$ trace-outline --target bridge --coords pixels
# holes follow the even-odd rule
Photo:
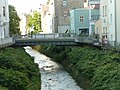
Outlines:
[[[0,39],[0,48],[2,48],[13,45],[16,46],[26,46],[41,45],[52,45],[67,46],[74,46],[78,45],[76,46],[83,44],[87,44],[91,45],[92,43],[92,45],[97,41],[98,43],[98,41],[93,39],[94,38],[87,36],[89,37],[78,37],[74,34],[68,34],[70,33],[65,34],[67,33],[62,34],[58,33],[53,33],[51,34],[40,34],[24,35],[16,35],[13,37],[6,38],[2,39]]]
[[[74,34],[64,34],[58,33],[60,34],[56,33],[51,33],[53,34],[35,34],[28,36],[29,35],[18,36],[14,37],[15,43],[14,45],[17,46],[26,46],[41,45],[59,45],[59,46],[63,45],[67,46],[78,45],[84,43],[89,44],[93,44],[94,40],[92,38],[88,37],[78,37]]]

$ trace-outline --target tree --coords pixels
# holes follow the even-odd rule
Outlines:
[[[17,11],[16,11],[14,6],[10,5],[9,6],[9,13],[10,23],[9,21],[10,29],[10,35],[15,34],[20,34],[20,30],[19,25],[20,19],[17,14]]]
[[[37,33],[41,32],[41,16],[39,12],[35,11],[33,12],[33,16],[31,15],[28,16],[28,20],[27,27],[29,29],[33,28],[34,32],[33,30],[33,33]],[[31,31],[30,30],[30,32],[31,32]]]

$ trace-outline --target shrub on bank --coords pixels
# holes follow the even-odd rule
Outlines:
[[[53,58],[53,60],[57,61],[63,64],[66,64],[61,62],[66,62],[70,64],[67,68],[70,68],[69,70],[70,73],[74,72],[74,74],[72,74],[74,78],[78,78],[79,75],[86,77],[90,80],[91,80],[91,84],[92,90],[120,90],[120,54],[112,51],[108,51],[100,50],[96,48],[90,47],[64,47],[53,46],[49,47],[43,47],[42,52],[49,56]],[[77,81],[79,82],[78,79]],[[73,67],[71,68],[69,67]]]
[[[0,90],[8,90],[8,88],[0,86]]]
[[[3,87],[5,87],[9,89],[10,90],[40,90],[40,77],[39,70],[37,64],[35,64],[33,58],[32,58],[27,54],[23,48],[15,48],[17,49],[11,48],[6,48],[1,50],[0,51],[0,85]]]

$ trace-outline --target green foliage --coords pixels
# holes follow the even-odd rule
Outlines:
[[[20,49],[16,48],[17,49],[11,48],[6,48],[1,50],[0,51],[0,84],[2,87],[6,87],[10,90],[31,90],[35,89],[36,90],[40,90],[40,79],[39,70],[37,64],[34,64],[33,58],[30,57],[24,50],[25,49],[19,48]]]
[[[20,32],[19,23],[20,19],[17,14],[17,11],[16,11],[14,6],[9,5],[9,13],[10,23],[9,21],[10,28],[10,32],[11,36],[13,34],[20,34]]]
[[[0,69],[0,85],[4,86],[5,87],[9,88],[9,90],[26,90],[27,88],[26,87],[28,83],[29,85],[29,80],[24,73],[23,73],[16,71],[12,70],[8,69],[10,70],[6,69],[8,70],[2,69]]]
[[[67,59],[67,54],[70,50],[69,46],[68,48],[63,47],[65,46],[58,47],[60,46],[42,46],[40,52],[44,53],[45,54],[50,57],[51,57],[58,62],[62,62],[62,59],[63,61],[66,57]]]
[[[39,12],[35,11],[33,12],[33,16],[29,15],[28,17],[28,21],[27,26],[28,29],[33,28],[35,30],[31,33],[35,33],[35,34],[40,32],[41,30],[41,16]]]
[[[111,63],[109,63],[103,66],[97,68],[95,72],[95,74],[92,80],[93,81],[92,84],[94,90],[120,90],[120,64],[119,64],[115,62]]]
[[[68,70],[73,77],[79,82],[81,79],[77,77],[80,76],[87,77],[90,81],[91,79],[92,90],[120,90],[120,54],[110,51],[106,51],[100,50],[96,48],[88,47],[70,47],[72,48],[64,47],[53,46],[49,47],[43,47],[42,52],[43,52],[47,55],[52,57],[54,60],[59,62],[63,64]],[[67,65],[63,62],[69,63],[70,64],[66,66]],[[73,68],[70,68],[71,67]],[[80,80],[77,80],[78,79]]]
[[[1,87],[0,85],[0,90],[7,90],[9,89],[5,87]]]

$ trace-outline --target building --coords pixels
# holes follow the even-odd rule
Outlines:
[[[114,43],[115,39],[115,7],[114,9],[115,5],[114,0],[101,0],[100,10],[101,14],[100,19],[101,19],[101,23],[102,27],[101,26],[102,30],[102,39],[107,38],[110,43]]]
[[[70,22],[70,32],[72,33],[76,33],[78,35],[89,35],[89,9],[87,8],[82,8],[80,9],[75,9],[70,11],[70,19],[71,17]],[[100,9],[92,9],[91,11],[91,15],[93,22],[95,19],[95,21],[99,19],[99,13],[100,15],[99,10]],[[96,31],[95,30],[94,25],[92,25],[92,32]]]
[[[47,5],[48,7],[48,11],[47,11],[49,15],[50,23],[51,26],[50,27],[52,31],[52,33],[65,33],[67,29],[68,31],[70,28],[70,10],[78,8],[82,8],[83,6],[82,0],[49,0]],[[46,10],[43,11],[46,13]]]
[[[28,32],[26,25],[27,26],[28,21],[28,17],[29,15],[25,13],[21,13],[23,14],[19,15],[21,21],[20,22],[20,29],[21,35],[25,35],[29,33]]]
[[[102,28],[97,30],[102,33],[99,33],[99,35],[99,36],[101,40],[99,41],[102,41],[102,39],[107,39],[107,40],[109,44],[109,45],[114,46],[115,46],[119,47],[120,45],[120,38],[119,34],[120,32],[119,28],[120,30],[120,24],[119,26],[120,22],[120,14],[119,9],[120,1],[118,0],[101,0],[100,9],[100,15],[101,13],[100,17],[101,25],[97,25],[97,22],[96,24],[96,28]]]
[[[8,4],[8,0],[0,0],[0,38],[8,38],[9,36],[9,15]]]
[[[100,20],[96,22],[96,24],[95,29],[96,27],[96,33],[99,32],[99,41],[101,42],[104,40],[102,39],[107,39],[108,40],[110,44],[114,46],[115,38],[115,5],[114,0],[101,0],[100,9]],[[100,23],[100,25],[97,24],[98,23]]]
[[[99,19],[99,20],[95,22],[95,35],[99,40],[99,42],[102,42],[102,30],[101,23],[101,19]]]
[[[48,5],[41,5],[41,19],[42,23],[41,21],[41,26],[43,33],[49,33],[48,26],[49,25],[46,23],[51,23],[46,21],[51,19],[47,19],[49,18],[48,12],[49,14],[49,9]]]
[[[120,34],[119,36],[120,32],[120,7],[119,9],[120,4],[120,0],[110,0],[111,3],[115,3],[115,39],[115,43],[117,47],[120,47]],[[114,22],[114,20],[112,19],[113,21],[110,22]],[[114,15],[114,13],[112,17],[111,15],[112,18]]]
[[[87,0],[89,5],[89,35],[93,35],[94,34],[94,30],[93,32],[92,28],[95,24],[95,23],[97,20],[98,19],[94,20],[92,18],[91,10],[93,9],[100,10],[100,0]],[[95,15],[95,17],[96,17],[96,16]]]
[[[96,20],[92,20],[92,16],[91,11],[92,9],[96,9],[100,10],[100,0],[83,0],[84,4],[84,8],[85,8],[89,9],[89,35],[92,35],[96,32],[92,30],[94,29],[93,28],[95,24]]]

